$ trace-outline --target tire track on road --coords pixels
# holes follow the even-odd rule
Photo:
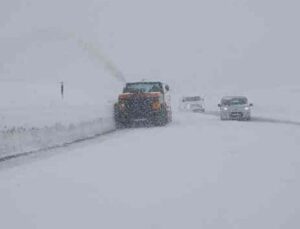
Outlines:
[[[300,126],[300,121],[286,120],[280,119],[268,118],[264,117],[254,116],[253,118],[252,116],[252,121],[261,123],[265,123],[282,124],[289,125]]]
[[[300,121],[289,120],[281,119],[271,118],[260,116],[252,116],[251,121],[253,122],[264,123],[279,124],[292,125],[296,126],[300,126]],[[219,117],[220,113],[219,111],[207,111],[204,113],[201,114],[212,116]]]
[[[75,144],[85,142],[91,140],[97,139],[97,138],[111,134],[117,131],[116,129],[112,130],[111,130],[104,133],[98,134],[95,135],[90,137],[78,139],[73,141],[61,144],[55,145],[50,147],[42,148],[35,150],[15,154],[6,156],[0,158],[0,165],[5,162],[16,159],[38,154],[40,153],[47,152],[52,150],[64,148]]]

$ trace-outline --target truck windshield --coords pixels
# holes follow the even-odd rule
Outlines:
[[[243,105],[247,104],[248,100],[247,102],[247,98],[233,98],[231,99],[225,99],[222,101],[222,105],[228,106],[235,105]]]
[[[162,85],[159,83],[128,83],[124,89],[124,93],[141,93],[158,92],[162,92]]]

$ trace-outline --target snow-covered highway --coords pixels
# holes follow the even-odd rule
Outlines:
[[[300,229],[300,105],[300,73],[299,62],[300,45],[299,15],[300,1],[239,0],[189,0],[183,1],[161,0],[157,1],[143,0],[53,0],[49,1],[31,0],[0,0],[0,219],[0,229],[145,229]],[[169,85],[172,98],[173,122],[165,127],[136,128],[115,130],[114,106],[126,83],[142,81],[160,81]],[[220,121],[218,104],[223,96],[246,96],[253,105],[252,122]],[[202,97],[207,114],[178,113],[183,97]]]
[[[95,139],[39,154],[6,162],[0,165],[0,202],[1,228],[132,228],[273,228],[300,228],[300,203],[299,197],[300,185],[300,144],[299,140],[300,132],[299,126],[279,123],[255,122],[221,122],[218,117],[198,114],[179,113],[174,116],[174,122],[166,127],[125,129]]]

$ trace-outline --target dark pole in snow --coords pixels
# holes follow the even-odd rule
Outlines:
[[[61,98],[64,99],[64,82],[59,83],[61,84],[61,88],[60,86],[61,92]]]

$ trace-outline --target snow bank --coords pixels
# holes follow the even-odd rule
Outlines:
[[[6,21],[6,17],[0,19],[1,52],[0,57],[0,158],[12,155],[51,147],[88,138],[114,130],[113,113],[113,104],[122,88],[124,81],[119,70],[114,64],[109,55],[103,51],[92,26],[78,18],[79,11],[81,12],[84,7],[88,7],[93,1],[79,3],[69,20],[65,20],[66,13],[60,16],[56,15],[57,20],[53,21],[53,12],[42,19],[39,14],[46,15],[50,8],[55,9],[62,4],[67,4],[67,0],[63,2],[56,1],[54,5],[50,3],[47,7],[35,0],[29,2],[33,4],[26,4],[22,1],[12,1],[12,6],[6,1],[0,8],[1,13],[6,12],[4,6],[11,8],[11,19]],[[61,96],[61,82],[64,82],[64,97]],[[49,24],[45,21],[51,18]],[[70,19],[74,16],[77,20]],[[63,23],[67,21],[71,23]]]
[[[32,151],[40,150],[54,147],[58,146],[62,146],[66,144],[93,137],[112,131],[115,129],[113,118],[109,117],[104,118],[99,118],[94,120],[82,122],[75,124],[64,125],[60,123],[58,123],[53,126],[46,126],[42,128],[33,128],[27,129],[22,127],[12,128],[5,131],[0,132],[0,158],[24,153]]]
[[[87,45],[88,51],[79,46],[74,39],[54,41],[48,41],[41,37],[36,36],[38,41],[30,39],[26,40],[26,34],[21,34],[17,39],[7,40],[7,46],[0,45],[7,54],[11,54],[12,58],[7,55],[0,55],[4,67],[0,70],[0,157],[4,157],[66,144],[72,142],[88,138],[114,130],[115,126],[113,120],[113,104],[123,84],[113,73],[112,66],[104,58],[96,46]],[[60,81],[64,81],[64,97],[61,96]],[[54,31],[52,36],[58,36]],[[15,47],[15,51],[8,48]]]
[[[118,87],[114,86],[114,81],[110,83],[106,80],[102,78],[100,83],[94,84],[100,89],[93,91],[81,90],[75,85],[67,84],[67,91],[63,100],[59,92],[59,84],[50,82],[41,82],[37,83],[28,81],[2,81],[0,88],[0,103],[0,158],[37,150],[45,149],[96,136],[111,131],[115,129],[113,118],[113,104],[116,91]]]

